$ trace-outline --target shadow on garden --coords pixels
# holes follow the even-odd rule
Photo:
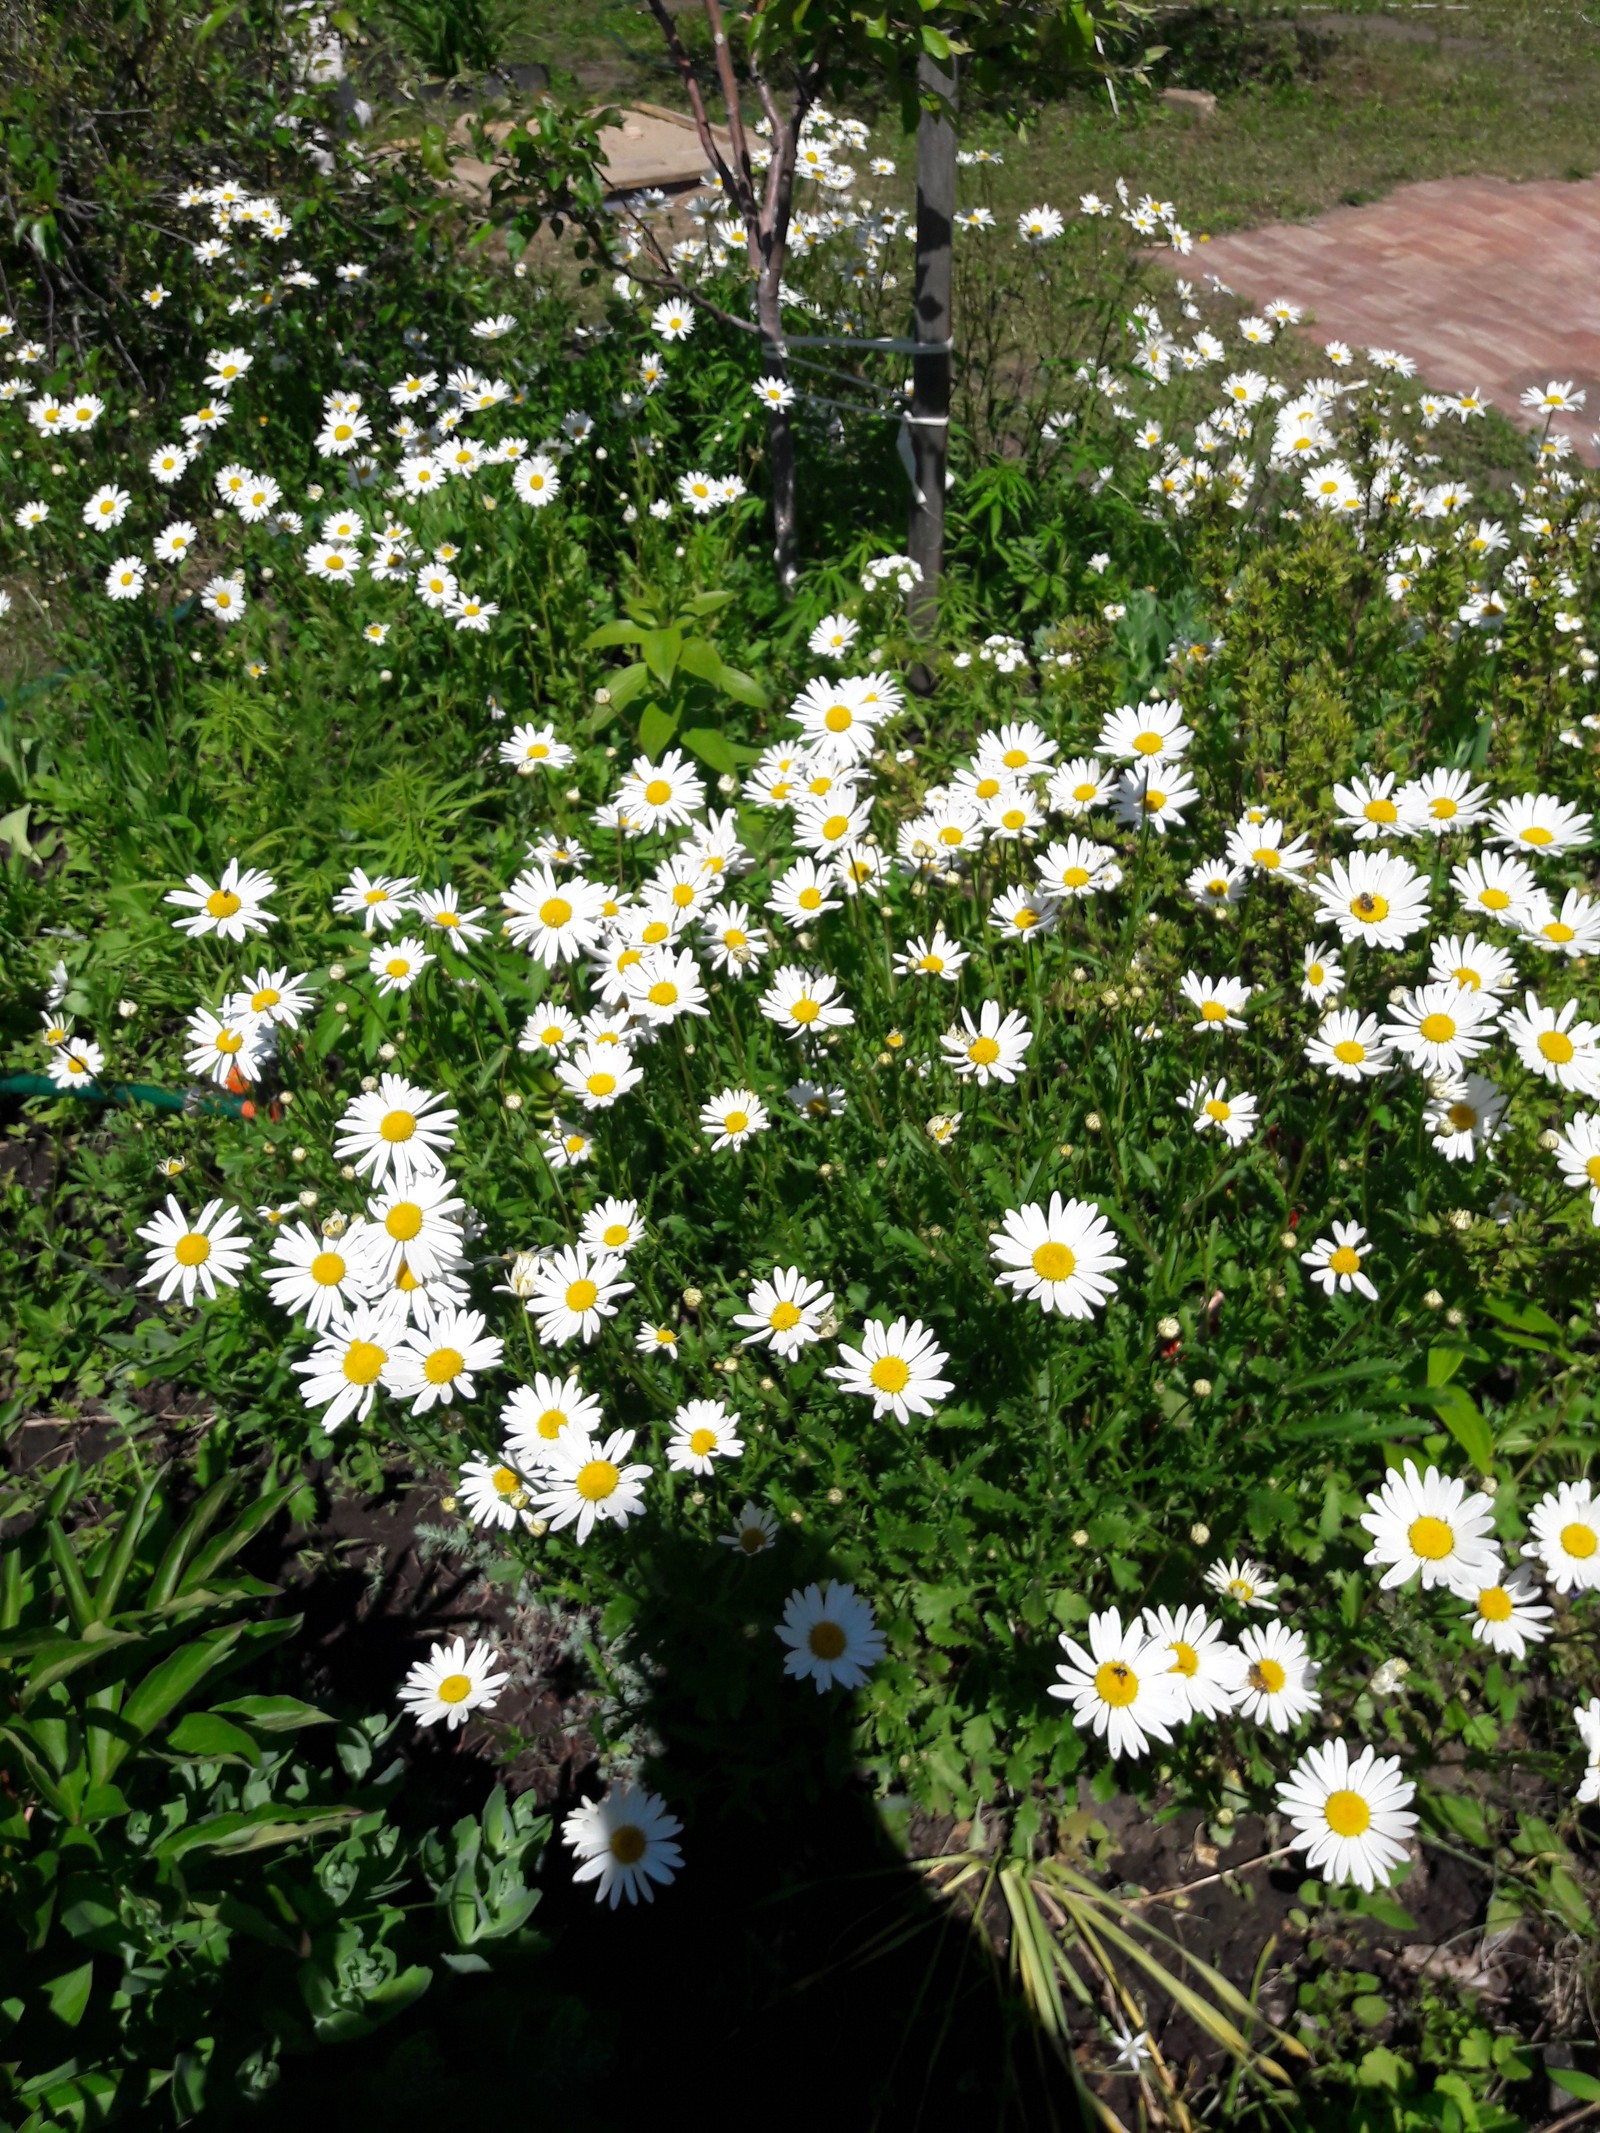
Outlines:
[[[824,2112],[845,2127],[906,2129],[963,2123],[1072,2129],[1080,2122],[1065,2069],[1050,2060],[965,1910],[940,1904],[890,1832],[854,1759],[852,1697],[786,1677],[773,1625],[793,1584],[827,1580],[837,1567],[798,1534],[791,1548],[707,1563],[703,1542],[657,1532],[629,1642],[644,1690],[625,1716],[633,1739],[671,1757],[671,1808],[682,1817],[683,1868],[652,1903],[613,1911],[574,1879],[559,1824],[596,1776],[592,1761],[543,1762],[541,1794],[554,1782],[552,1840],[543,1861],[536,1950],[497,1956],[491,1976],[444,1978],[396,2024],[362,2042],[289,2063],[266,2115],[285,2124],[299,2111],[377,2106],[388,2124],[432,2123],[470,2087],[473,2102],[521,2123],[581,2104],[589,2127],[624,2126],[682,2105],[756,2111],[765,2124],[813,2123]],[[301,1650],[338,1700],[372,1701],[373,1682],[395,1679],[428,1638],[483,1619],[469,1585],[448,1569],[426,1591],[351,1605],[365,1578],[353,1567],[294,1596],[307,1615]],[[488,1740],[404,1728],[411,1813],[439,1822],[480,1809],[497,1772]],[[532,1723],[513,1696],[495,1722]],[[563,1694],[560,1673],[539,1690]]]

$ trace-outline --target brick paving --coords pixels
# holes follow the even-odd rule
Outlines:
[[[1420,377],[1441,392],[1480,389],[1497,409],[1524,427],[1539,428],[1543,421],[1518,404],[1524,387],[1571,380],[1590,394],[1583,413],[1556,422],[1586,459],[1599,458],[1593,434],[1600,425],[1600,180],[1515,182],[1489,176],[1409,184],[1373,205],[1337,208],[1309,222],[1272,225],[1199,244],[1183,269],[1216,274],[1242,298],[1260,305],[1279,297],[1306,305],[1314,338],[1394,348],[1416,360]]]

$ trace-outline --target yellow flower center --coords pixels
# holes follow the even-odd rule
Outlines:
[[[985,1066],[991,1064],[1000,1056],[1000,1046],[994,1038],[987,1036],[979,1036],[968,1045],[968,1057],[976,1065]]]
[[[1330,1268],[1338,1275],[1352,1275],[1358,1271],[1361,1263],[1360,1254],[1350,1246],[1340,1246],[1330,1256],[1328,1263]]]
[[[173,1248],[174,1256],[179,1264],[186,1267],[200,1266],[210,1257],[211,1243],[207,1236],[198,1232],[189,1232],[178,1239]]]
[[[797,1024],[808,1025],[817,1019],[820,1012],[818,1004],[806,996],[794,1001],[790,1008],[791,1017]]]
[[[891,1354],[879,1358],[873,1363],[869,1374],[872,1385],[879,1391],[894,1395],[902,1393],[909,1381],[910,1375],[909,1365],[901,1358]]]
[[[603,1458],[589,1461],[578,1472],[575,1483],[579,1495],[592,1504],[603,1501],[613,1494],[620,1482],[620,1471],[614,1463]]]
[[[1418,1026],[1420,1035],[1431,1044],[1443,1044],[1452,1041],[1458,1032],[1455,1020],[1447,1013],[1435,1012],[1422,1017]]]
[[[1597,1548],[1600,1544],[1594,1528],[1584,1523],[1574,1522],[1563,1527],[1559,1536],[1562,1548],[1569,1556],[1580,1559],[1587,1559],[1595,1555]]]
[[[839,1625],[831,1621],[824,1620],[814,1624],[808,1635],[808,1644],[813,1655],[825,1661],[835,1661],[843,1655],[847,1642],[845,1633]]]
[[[492,1486],[500,1496],[509,1497],[518,1493],[521,1487],[520,1477],[515,1471],[505,1466],[495,1468],[489,1478]]]
[[[1163,810],[1167,804],[1167,796],[1164,791],[1150,787],[1142,797],[1142,806],[1147,813],[1155,813]]]
[[[1280,1662],[1271,1658],[1260,1658],[1251,1664],[1248,1675],[1250,1685],[1258,1691],[1270,1694],[1278,1694],[1284,1688],[1287,1678],[1286,1670]]]
[[[421,1288],[422,1284],[403,1259],[394,1279],[394,1286],[403,1293],[409,1294]]]
[[[748,1114],[742,1110],[734,1109],[725,1114],[723,1125],[725,1133],[729,1135],[738,1135],[748,1130],[750,1122]]]
[[[620,1865],[629,1866],[637,1864],[647,1850],[647,1840],[642,1830],[632,1824],[621,1826],[612,1833],[609,1840],[609,1848],[612,1856]]]
[[[391,979],[399,979],[409,975],[411,968],[409,957],[397,955],[389,958],[385,965],[385,972]]]
[[[1473,1130],[1477,1123],[1477,1113],[1473,1106],[1463,1101],[1450,1103],[1447,1114],[1450,1124],[1459,1132],[1467,1132]]]
[[[623,1222],[616,1222],[606,1226],[602,1233],[602,1242],[608,1249],[615,1250],[621,1249],[628,1241],[630,1232],[629,1224]]]
[[[1070,1279],[1076,1268],[1076,1255],[1070,1247],[1057,1241],[1047,1241],[1035,1249],[1032,1255],[1032,1266],[1041,1279],[1051,1283],[1059,1283]]]
[[[215,1049],[222,1054],[231,1056],[240,1052],[243,1047],[243,1038],[239,1032],[229,1029],[223,1029],[218,1032],[214,1040]]]
[[[830,706],[824,715],[823,723],[829,731],[836,734],[846,731],[853,722],[852,712],[846,704],[839,702]]]
[[[1357,1041],[1348,1038],[1339,1041],[1333,1047],[1334,1056],[1343,1063],[1353,1065],[1360,1064],[1366,1057],[1366,1048]]]
[[[1451,820],[1458,812],[1457,802],[1445,795],[1437,795],[1430,803],[1430,813],[1434,820]]]
[[[1228,1009],[1222,1002],[1215,1000],[1207,1000],[1201,1003],[1200,1012],[1202,1020],[1211,1023],[1223,1022],[1227,1019]]]
[[[920,959],[916,967],[921,971],[932,974],[941,974],[945,967],[945,958],[930,951]]]
[[[251,1007],[253,1012],[262,1013],[279,1003],[281,995],[277,989],[269,986],[258,989],[251,996]]]
[[[1281,853],[1274,847],[1261,847],[1256,849],[1252,855],[1255,863],[1266,871],[1278,868],[1281,863]]]
[[[1575,1055],[1575,1047],[1568,1036],[1558,1030],[1549,1030],[1540,1033],[1537,1042],[1538,1050],[1547,1061],[1559,1065],[1569,1064]]]
[[[1147,730],[1141,732],[1134,737],[1133,748],[1140,756],[1149,757],[1158,756],[1162,749],[1164,737],[1158,732]]]
[[[241,909],[242,899],[233,891],[218,889],[207,897],[205,909],[212,918],[219,920],[233,916]]]
[[[809,911],[816,911],[822,903],[822,891],[818,886],[810,885],[801,890],[796,899],[800,908]]]
[[[1509,1620],[1513,1613],[1513,1601],[1508,1591],[1501,1585],[1480,1590],[1477,1600],[1477,1611],[1480,1617],[1487,1621],[1498,1622]]]
[[[310,1278],[320,1286],[335,1287],[344,1279],[347,1269],[345,1260],[339,1253],[324,1250],[315,1256],[308,1268]]]
[[[370,1342],[357,1339],[350,1342],[342,1364],[343,1374],[350,1383],[365,1387],[375,1383],[387,1360],[385,1350]]]
[[[1479,899],[1483,908],[1493,911],[1505,910],[1510,905],[1511,899],[1509,892],[1497,887],[1490,886],[1483,889]]]
[[[1172,1655],[1172,1665],[1170,1671],[1175,1674],[1184,1674],[1191,1682],[1200,1670],[1200,1655],[1191,1644],[1185,1644],[1181,1637],[1166,1647]]]
[[[389,1235],[397,1241],[409,1242],[420,1234],[424,1221],[424,1210],[416,1203],[402,1201],[396,1204],[385,1216],[385,1227]]]
[[[1088,782],[1081,782],[1073,788],[1072,796],[1075,801],[1081,804],[1087,804],[1093,801],[1099,789],[1096,783]]]
[[[586,1085],[589,1093],[597,1098],[603,1098],[614,1094],[617,1086],[616,1076],[606,1072],[596,1072],[587,1077]]]
[[[424,1365],[424,1375],[430,1384],[437,1386],[450,1384],[465,1368],[465,1359],[459,1351],[450,1347],[442,1347],[431,1352]]]
[[[568,1419],[566,1412],[558,1408],[549,1408],[541,1414],[536,1425],[540,1436],[548,1441],[556,1440]]]
[[[1540,928],[1542,936],[1557,945],[1564,945],[1575,938],[1575,929],[1559,920],[1553,920]]]
[[[658,1007],[668,1007],[678,1003],[679,993],[676,983],[662,978],[650,986],[647,996],[650,1003]]]
[[[585,1278],[571,1283],[565,1293],[566,1308],[576,1314],[586,1313],[594,1307],[598,1298],[598,1287],[592,1280]]]
[[[450,1705],[462,1703],[472,1692],[472,1679],[464,1673],[456,1673],[443,1678],[437,1686],[436,1695],[440,1701]]]
[[[1106,1661],[1097,1667],[1094,1678],[1096,1693],[1104,1703],[1115,1708],[1124,1708],[1135,1702],[1139,1689],[1138,1675],[1122,1661]]]
[[[569,901],[559,896],[552,896],[544,901],[539,910],[540,922],[549,929],[557,929],[567,924],[573,916],[573,909]]]
[[[1351,900],[1350,907],[1352,914],[1362,923],[1377,924],[1387,917],[1389,910],[1388,900],[1376,892],[1362,891]]]
[[[417,1122],[413,1113],[402,1109],[395,1109],[386,1114],[379,1126],[380,1137],[388,1144],[398,1144],[407,1142],[415,1135]]]
[[[1408,1528],[1408,1541],[1413,1553],[1420,1558],[1430,1561],[1442,1560],[1453,1552],[1455,1544],[1453,1532],[1447,1521],[1429,1515],[1424,1515],[1413,1520]]]
[[[648,804],[654,807],[664,806],[671,798],[672,789],[669,781],[659,778],[650,780],[645,788],[644,796]]]
[[[1211,1098],[1206,1101],[1203,1107],[1206,1115],[1217,1123],[1225,1122],[1232,1116],[1232,1107],[1226,1101],[1216,1098]]]
[[[1346,1838],[1355,1838],[1365,1833],[1371,1822],[1370,1808],[1364,1798],[1353,1790],[1342,1788],[1330,1793],[1324,1805],[1324,1815],[1328,1827],[1335,1835]]]
[[[704,1457],[715,1449],[717,1442],[716,1431],[702,1427],[694,1431],[689,1438],[689,1448],[696,1457]]]
[[[1063,886],[1076,889],[1086,887],[1092,879],[1091,871],[1079,865],[1071,865],[1063,869],[1060,877]]]
[[[1524,843],[1541,847],[1549,845],[1553,840],[1553,832],[1542,825],[1530,824],[1520,833],[1520,838]]]
[[[752,1554],[762,1551],[766,1545],[766,1535],[760,1526],[746,1526],[741,1529],[739,1536],[739,1545],[743,1552]]]
[[[826,818],[821,826],[822,836],[831,841],[841,838],[847,833],[850,825],[849,816],[840,814],[835,814]]]

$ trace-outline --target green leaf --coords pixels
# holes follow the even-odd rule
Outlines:
[[[255,1768],[260,1762],[260,1749],[249,1733],[213,1711],[186,1713],[168,1736],[168,1746],[173,1753],[207,1759],[238,1759]]]
[[[738,763],[731,745],[720,731],[710,728],[697,727],[686,730],[682,736],[683,746],[718,774],[737,775]]]
[[[69,2027],[76,2027],[87,2008],[93,1980],[93,1964],[91,1960],[46,1983],[43,1988],[53,2014]]]
[[[46,1525],[46,1544],[59,1579],[73,1627],[81,1634],[96,1618],[93,1601],[71,1543],[56,1521],[52,1520]]]
[[[670,744],[677,729],[677,716],[652,703],[646,707],[639,721],[638,736],[640,749],[648,756],[655,758]]]
[[[684,640],[681,631],[675,628],[642,632],[638,641],[644,663],[662,688],[670,687],[683,650]]]
[[[1544,2069],[1550,2080],[1573,2097],[1583,2102],[1600,2101],[1600,2079],[1576,2069],[1554,2065],[1546,2061]]]
[[[251,1695],[219,1703],[212,1707],[216,1712],[241,1718],[260,1731],[273,1732],[291,1731],[308,1726],[336,1723],[333,1717],[315,1706],[290,1696]]]
[[[640,625],[629,621],[618,621],[606,625],[594,631],[584,641],[585,649],[598,649],[627,644],[637,644],[646,633]]]
[[[738,701],[756,709],[766,709],[769,697],[759,682],[747,673],[724,662],[721,667],[720,685],[725,693]]]
[[[177,1860],[196,1850],[212,1851],[225,1856],[235,1856],[349,1828],[362,1817],[359,1806],[329,1807],[282,1805],[269,1802],[251,1810],[223,1813],[176,1831],[154,1847],[154,1855],[164,1860]]]
[[[626,709],[650,684],[649,669],[640,661],[621,670],[608,680],[609,702],[596,707],[593,722],[596,730]]]
[[[1481,1473],[1492,1472],[1494,1451],[1493,1432],[1481,1411],[1464,1389],[1455,1383],[1446,1383],[1416,1396],[1434,1407],[1447,1429]]]
[[[93,1596],[93,1611],[96,1621],[105,1622],[114,1610],[144,1530],[147,1512],[158,1483],[158,1477],[153,1475],[148,1479],[124,1518],[115,1543],[108,1557]]]

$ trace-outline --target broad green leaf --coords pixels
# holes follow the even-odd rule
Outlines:
[[[594,631],[584,641],[585,649],[597,649],[629,644],[637,644],[646,632],[636,623],[628,621],[618,621],[606,625]]]
[[[362,1810],[356,1806],[332,1807],[281,1805],[270,1802],[252,1810],[224,1813],[178,1830],[153,1847],[155,1856],[174,1861],[200,1849],[232,1857],[346,1829],[361,1818]]]
[[[331,1715],[310,1704],[290,1696],[251,1695],[215,1704],[212,1708],[217,1712],[239,1718],[261,1731],[272,1732],[290,1731],[308,1726],[336,1723]]]
[[[53,2014],[69,2027],[77,2027],[87,2007],[93,1980],[93,1961],[84,1964],[44,1984],[43,1989]]]
[[[671,742],[677,728],[677,717],[657,704],[652,703],[646,707],[639,721],[638,736],[640,748],[645,755],[654,758],[659,756]]]
[[[650,684],[650,670],[641,662],[637,662],[621,670],[608,680],[609,702],[598,706],[591,722],[597,729],[625,710]]]
[[[1492,1472],[1494,1450],[1493,1433],[1487,1420],[1471,1397],[1458,1384],[1448,1383],[1415,1396],[1434,1407],[1445,1427],[1482,1474]]]
[[[711,728],[698,727],[685,730],[682,736],[682,745],[718,774],[737,775],[738,763],[730,744],[721,732]]]
[[[1543,2067],[1550,2080],[1571,2096],[1583,2102],[1600,2101],[1600,2079],[1577,2069],[1553,2064],[1546,2060]]]
[[[174,1753],[208,1759],[239,1759],[254,1767],[260,1763],[260,1749],[249,1733],[214,1711],[187,1713],[168,1735],[167,1746]]]
[[[638,641],[642,658],[649,671],[663,689],[670,687],[680,659],[684,644],[682,633],[675,628],[643,632]]]

